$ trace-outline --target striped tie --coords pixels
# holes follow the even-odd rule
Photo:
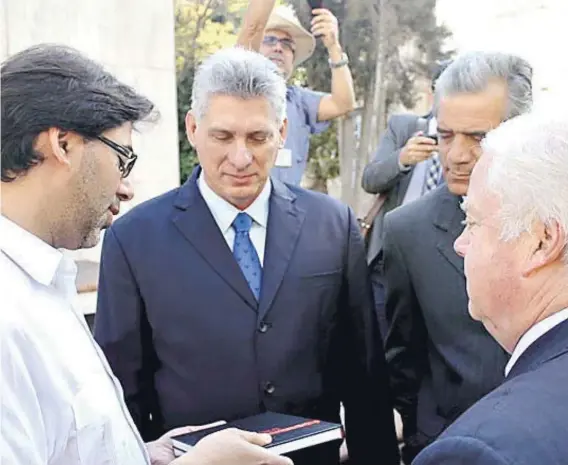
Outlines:
[[[434,153],[430,159],[428,165],[425,183],[425,191],[428,192],[436,188],[440,182],[441,176],[441,165],[438,153]]]

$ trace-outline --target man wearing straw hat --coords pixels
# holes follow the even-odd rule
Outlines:
[[[328,94],[311,90],[293,85],[288,85],[287,101],[288,135],[283,149],[279,151],[275,166],[272,170],[272,177],[290,184],[299,185],[307,163],[310,136],[321,132],[328,128],[330,120],[346,114],[353,110],[355,103],[352,76],[349,68],[347,55],[343,51],[338,39],[338,20],[327,8],[314,9],[310,32],[301,25],[291,8],[282,6],[275,9],[268,21],[260,52],[276,64],[286,79],[290,78],[295,68],[309,58],[314,51],[316,43],[315,37],[320,37],[329,54],[329,64],[332,74],[331,85],[332,91]]]

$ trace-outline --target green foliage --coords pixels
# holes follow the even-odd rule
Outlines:
[[[308,164],[308,172],[314,180],[324,182],[329,179],[336,178],[339,174],[340,164],[339,155],[337,133],[337,124],[335,120],[328,130],[311,137]]]
[[[191,92],[193,81],[193,69],[187,66],[178,76],[177,90],[178,108],[178,124],[180,167],[180,182],[185,182],[197,164],[197,154],[187,139],[185,131],[185,117],[190,108]]]

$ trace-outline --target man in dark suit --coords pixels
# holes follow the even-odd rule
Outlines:
[[[498,126],[502,121],[528,110],[532,104],[531,68],[524,60],[510,55],[494,53],[470,53],[457,58],[442,74],[436,84],[434,113],[437,118],[440,154],[446,183],[423,197],[388,214],[385,219],[384,256],[384,272],[386,287],[386,313],[389,329],[385,344],[396,408],[402,416],[405,444],[403,452],[405,462],[409,463],[420,450],[433,440],[461,413],[502,381],[506,355],[479,323],[472,321],[467,314],[467,300],[462,259],[453,252],[453,243],[462,230],[463,213],[459,206],[461,196],[466,194],[470,174],[479,156],[479,143],[488,131]]]
[[[507,365],[505,382],[462,415],[442,436],[415,459],[414,465],[565,465],[568,461],[568,316],[568,185],[565,174],[568,155],[568,119],[535,114],[527,114],[511,120],[489,134],[483,144],[483,155],[473,171],[464,209],[466,213],[466,228],[455,243],[455,250],[465,261],[470,317],[481,322],[492,336],[512,355]]]
[[[381,211],[377,214],[368,238],[367,249],[367,260],[370,270],[376,309],[380,324],[381,334],[385,337],[387,328],[384,312],[384,285],[381,265],[384,230],[383,226],[386,213],[403,204],[409,203],[436,187],[442,180],[441,169],[435,140],[426,136],[436,133],[436,120],[431,112],[423,117],[411,114],[397,114],[389,118],[386,130],[381,139],[373,160],[363,169],[362,186],[365,191],[372,194],[383,194],[387,196]],[[436,66],[431,80],[431,91],[434,91],[436,80],[451,61],[444,61]]]
[[[352,463],[398,465],[398,452],[384,356],[373,313],[371,289],[366,270],[364,245],[352,210],[331,198],[269,179],[269,172],[286,135],[286,87],[275,66],[260,54],[236,49],[221,51],[205,61],[195,77],[191,110],[186,120],[188,138],[197,150],[200,165],[185,185],[132,210],[109,229],[104,241],[95,334],[124,388],[127,403],[142,433],[150,438],[175,425],[243,418],[266,410],[338,422],[341,401],[345,407],[347,445]],[[295,456],[295,463],[338,463],[338,445],[317,447]]]

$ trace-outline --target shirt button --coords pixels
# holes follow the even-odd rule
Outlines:
[[[265,394],[270,395],[272,395],[275,391],[275,387],[272,383],[268,382],[266,384],[265,382],[264,390]]]
[[[261,322],[258,328],[258,331],[261,333],[265,333],[269,330],[270,326],[270,325],[264,322]]]

